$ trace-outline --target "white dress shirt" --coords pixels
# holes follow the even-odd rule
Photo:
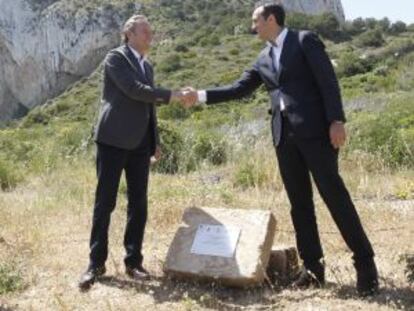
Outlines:
[[[288,30],[287,28],[284,28],[280,34],[278,35],[273,44],[269,43],[268,44],[269,46],[273,46],[273,58],[275,61],[275,67],[278,71],[279,70],[280,64],[280,59],[284,43]]]
[[[280,64],[280,59],[284,43],[285,40],[288,32],[288,28],[284,28],[280,34],[278,35],[274,41],[274,44],[268,43],[269,45],[273,46],[273,60],[275,60],[274,64],[276,69],[279,70]],[[205,90],[200,90],[196,93],[198,93],[198,103],[204,103],[207,101],[207,97],[206,92]],[[280,98],[281,102],[280,103],[280,108],[282,112],[285,108],[285,105],[281,96]]]
[[[277,36],[273,43],[268,43],[269,46],[273,47],[272,49],[273,55],[272,59],[273,59],[276,70],[280,70],[280,59],[282,52],[285,39],[288,32],[288,28],[284,28],[281,33]],[[282,97],[280,97],[280,110],[283,111],[285,110],[285,106],[284,101]]]
[[[146,74],[144,63],[146,60],[147,59],[146,56],[141,56],[140,53],[133,48],[129,45],[128,46],[131,50],[134,55],[137,59],[144,74],[145,76]]]

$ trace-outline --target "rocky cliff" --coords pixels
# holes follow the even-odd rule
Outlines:
[[[22,115],[28,110],[59,94],[69,85],[92,72],[102,60],[107,51],[119,43],[119,30],[124,20],[133,12],[139,9],[139,5],[129,0],[116,1],[106,0],[0,0],[0,122]],[[286,0],[282,2],[287,9],[314,14],[329,11],[335,13],[341,21],[345,19],[340,0]]]
[[[119,28],[128,12],[115,10],[113,5],[107,4],[89,9],[85,1],[29,0],[0,0],[0,121],[21,115],[34,106],[44,102],[47,98],[54,97],[76,80],[91,73],[101,61],[108,49],[118,44],[119,40]]]
[[[331,12],[335,14],[337,18],[340,22],[344,22],[345,18],[344,11],[340,0],[279,0],[287,10],[291,10],[299,12],[302,12],[310,14],[319,14],[325,12]]]

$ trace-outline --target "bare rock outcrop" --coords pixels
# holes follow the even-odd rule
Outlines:
[[[88,8],[87,2],[73,0],[69,1],[45,0],[36,1],[30,0],[0,0],[0,122],[21,115],[26,111],[63,91],[67,86],[92,72],[102,60],[108,50],[119,43],[119,29],[127,13],[127,8],[123,11],[116,10],[110,3],[96,8]]]

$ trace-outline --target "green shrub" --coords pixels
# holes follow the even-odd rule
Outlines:
[[[167,105],[163,106],[158,109],[158,117],[159,119],[168,120],[182,120],[188,118],[191,114],[191,110],[184,108],[181,104],[177,103]]]
[[[184,53],[189,51],[188,47],[186,45],[182,44],[178,44],[175,48],[174,50],[177,52],[184,52]]]
[[[384,45],[385,41],[383,37],[382,33],[380,29],[373,29],[375,30],[370,30],[363,33],[356,38],[355,42],[357,46],[362,47],[379,47],[383,45]]]
[[[339,77],[349,77],[357,74],[361,74],[370,71],[372,67],[372,63],[370,59],[364,58],[358,56],[353,52],[344,52],[340,57],[336,71]]]
[[[212,46],[219,45],[220,43],[220,38],[218,35],[214,34],[209,34],[211,35],[207,35],[199,41],[200,45],[204,47],[208,46]]]
[[[389,30],[390,33],[395,35],[403,32],[407,31],[407,26],[404,22],[400,21],[396,21],[396,22],[392,24]]]
[[[337,37],[340,30],[340,25],[338,20],[333,13],[325,13],[318,15],[310,15],[302,13],[290,12],[287,16],[286,24],[291,28],[298,29],[304,29],[311,30],[316,32],[322,36],[329,39],[334,39]]]
[[[240,52],[239,49],[235,48],[232,48],[229,50],[229,54],[233,56],[235,56],[239,55]]]
[[[359,17],[359,18],[354,19],[351,23],[346,23],[346,31],[352,35],[355,35],[363,32],[367,29],[366,25],[365,20]]]
[[[361,112],[353,116],[350,126],[352,132],[350,142],[350,148],[362,150],[375,154],[379,154],[391,167],[404,166],[414,167],[414,100],[413,96],[403,96],[392,100],[392,102],[385,107],[383,111],[377,112]]]
[[[313,16],[310,21],[310,28],[322,36],[329,39],[335,39],[337,32],[339,31],[340,25],[336,17],[333,13],[324,13],[324,14]]]
[[[29,127],[35,124],[41,124],[45,125],[48,124],[51,118],[51,115],[49,114],[40,106],[35,108],[30,112],[29,113],[24,120],[23,119],[22,125],[26,127]]]
[[[233,181],[234,185],[243,188],[256,187],[260,187],[264,185],[264,184],[268,182],[268,175],[265,171],[263,167],[257,163],[256,163],[254,158],[246,158],[239,163],[236,169],[233,177]]]
[[[192,147],[193,154],[197,163],[201,160],[207,160],[211,163],[215,165],[219,165],[225,163],[227,160],[227,155],[226,151],[227,147],[225,142],[222,138],[217,135],[210,133],[202,133],[195,137]]]
[[[16,163],[14,164],[11,162],[7,160],[0,158],[0,188],[3,190],[9,190],[15,188],[18,183],[23,179],[19,168]]]
[[[384,17],[384,18],[378,21],[378,25],[383,32],[388,32],[391,24],[390,20],[386,17]]]
[[[305,14],[301,13],[292,12],[289,14],[287,14],[286,19],[286,23],[290,28],[301,29],[310,29],[310,23],[309,16]]]
[[[0,295],[4,295],[4,294],[20,290],[23,286],[23,279],[21,274],[16,267],[9,264],[8,265],[0,263]]]
[[[170,54],[165,58],[157,65],[157,69],[163,72],[168,73],[178,70],[182,68],[181,58],[180,55],[176,54]]]
[[[162,152],[162,156],[161,160],[157,163],[154,170],[160,173],[173,174],[178,172],[180,168],[180,157],[183,151],[184,145],[183,138],[176,127],[173,126],[169,123],[160,121],[158,125],[159,129],[160,141]]]

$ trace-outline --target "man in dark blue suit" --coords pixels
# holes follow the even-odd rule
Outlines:
[[[185,101],[186,97],[181,93],[155,87],[153,69],[146,57],[152,42],[152,30],[148,21],[143,15],[134,15],[125,23],[122,33],[124,44],[108,53],[104,62],[104,76],[102,98],[102,106],[95,132],[95,140],[97,144],[97,156],[96,160],[98,180],[96,191],[90,242],[90,254],[88,270],[81,276],[79,283],[80,289],[84,290],[89,288],[99,276],[103,275],[106,271],[105,264],[108,254],[108,231],[111,214],[115,207],[117,195],[121,174],[125,171],[128,201],[127,212],[127,221],[124,239],[126,254],[124,261],[127,275],[136,280],[148,279],[149,275],[142,265],[143,256],[141,251],[147,217],[147,193],[150,159],[153,155],[157,160],[160,156],[160,152],[155,104],[164,104],[174,100]]]
[[[354,263],[357,273],[357,287],[360,295],[371,295],[378,291],[378,279],[373,250],[362,226],[349,194],[338,172],[338,150],[345,143],[346,135],[344,125],[345,119],[338,82],[324,45],[314,33],[307,31],[294,31],[284,27],[285,13],[282,6],[275,4],[267,4],[256,8],[252,16],[253,30],[267,45],[261,52],[252,68],[244,72],[241,78],[232,85],[192,93],[194,100],[211,104],[244,97],[264,83],[271,100],[271,129],[281,174],[291,205],[291,215],[296,234],[297,245],[304,267],[294,283],[295,287],[304,288],[323,285],[325,281],[323,254],[318,232],[312,195],[311,175],[341,234],[353,254]]]

